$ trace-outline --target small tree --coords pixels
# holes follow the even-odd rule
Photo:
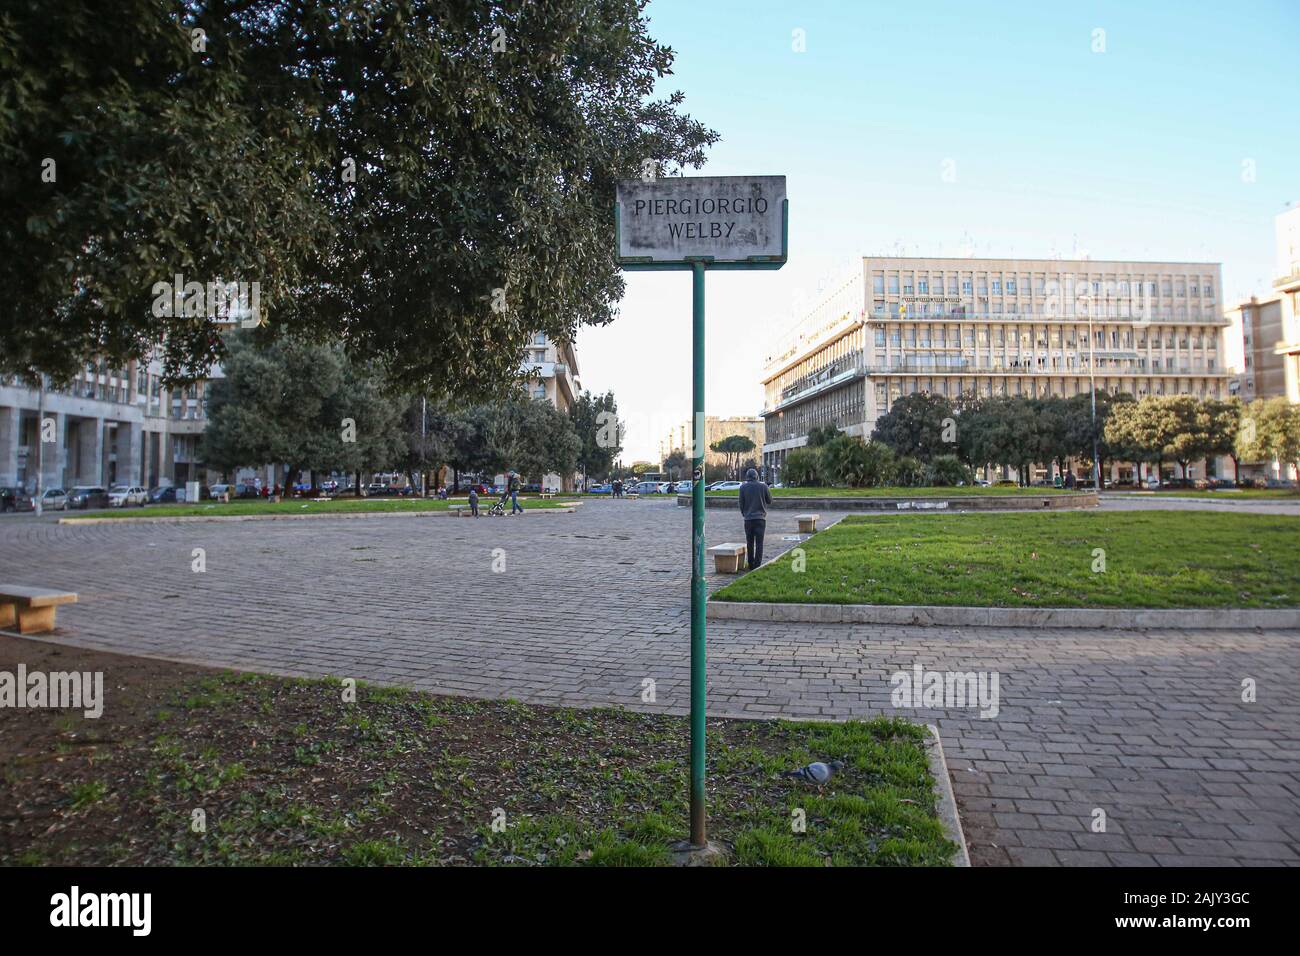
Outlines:
[[[724,455],[729,475],[735,477],[741,457],[756,449],[756,443],[746,435],[731,435],[710,444],[710,450]]]

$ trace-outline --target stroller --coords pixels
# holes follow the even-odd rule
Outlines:
[[[487,516],[496,517],[505,516],[506,512],[504,507],[506,500],[506,495],[503,495],[496,500],[486,512]]]

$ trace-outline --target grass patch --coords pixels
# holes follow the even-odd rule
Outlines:
[[[1049,487],[981,486],[964,486],[960,487],[895,487],[849,488],[828,487],[812,488],[784,488],[771,490],[774,497],[901,497],[905,498],[928,497],[941,497],[954,498],[964,496],[998,497],[1019,495],[1037,497],[1043,494],[1063,494],[1074,490]],[[707,492],[706,496],[738,496],[738,490]]]
[[[791,553],[716,592],[711,600],[848,604],[1026,607],[1183,608],[1291,608],[1300,606],[1300,517],[1213,512],[1149,511],[1102,513],[1095,512],[850,516],[805,543],[806,570],[794,571]],[[1105,572],[1093,570],[1100,560],[1097,549],[1104,551]]]
[[[319,865],[656,866],[669,864],[671,843],[687,837],[687,719],[679,717],[527,706],[513,701],[479,701],[359,685],[355,703],[343,703],[338,682],[227,674],[205,676],[197,668],[131,659],[136,669],[105,718],[62,731],[51,715],[23,716],[46,721],[19,744],[3,723],[17,721],[13,711],[0,712],[0,741],[11,820],[0,832],[0,864],[151,865]],[[711,838],[733,848],[732,863],[760,866],[947,865],[954,850],[939,822],[921,726],[884,718],[843,724],[709,720],[708,796]],[[782,774],[815,759],[846,761],[846,768],[822,791]],[[77,753],[57,754],[56,745],[74,735]],[[106,666],[78,648],[79,666]]]
[[[321,501],[297,499],[273,503],[268,501],[232,501],[228,503],[203,502],[194,504],[150,505],[142,509],[112,509],[87,513],[85,517],[104,518],[211,517],[271,514],[318,514],[372,512],[429,512],[444,511],[453,505],[466,505],[464,501],[449,501],[433,499],[336,498]],[[564,499],[537,499],[520,497],[520,506],[529,510],[565,507],[567,503]],[[484,512],[491,507],[493,498],[480,498],[480,509]],[[68,517],[78,517],[73,511]]]

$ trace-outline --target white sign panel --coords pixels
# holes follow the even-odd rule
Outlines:
[[[782,176],[666,177],[648,181],[624,181],[616,186],[619,212],[619,258],[626,263],[683,263],[691,259],[710,257],[714,263],[784,262],[785,256],[785,220],[786,178]]]

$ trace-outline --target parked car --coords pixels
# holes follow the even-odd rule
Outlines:
[[[159,486],[150,490],[148,498],[150,504],[159,504],[174,503],[178,501],[177,486]],[[181,496],[183,499],[183,491]]]
[[[34,504],[30,495],[20,487],[5,486],[0,488],[0,512],[34,511]]]
[[[612,486],[607,483],[601,483],[589,486],[587,490],[589,494],[612,494]]]
[[[108,502],[110,507],[144,506],[147,502],[148,492],[143,487],[120,484],[111,486],[108,493]]]
[[[677,481],[674,486],[674,492],[678,494],[691,494],[693,483],[690,479]]]
[[[714,491],[725,492],[738,490],[743,483],[739,481],[723,481],[717,483],[708,490]]]
[[[394,489],[390,489],[390,493],[399,497],[409,497],[416,496],[418,492],[415,486],[407,485],[402,487]]]
[[[68,498],[66,490],[59,488],[53,488],[44,490],[41,496],[41,504],[43,510],[66,510]]]
[[[68,508],[72,509],[105,508],[109,506],[109,492],[101,486],[78,486],[71,489],[68,495]]]
[[[389,489],[388,485],[382,482],[371,482],[366,487],[366,492],[367,496],[381,496],[389,493]]]

